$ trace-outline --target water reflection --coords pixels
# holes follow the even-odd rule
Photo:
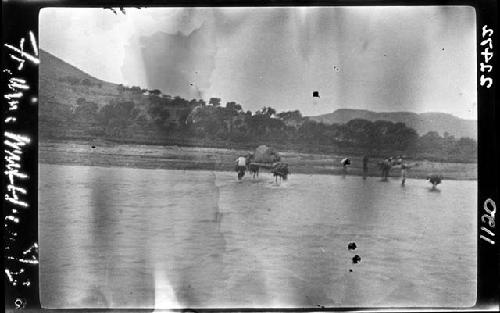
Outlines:
[[[250,178],[238,182],[231,172],[148,170],[138,169],[40,165],[40,215],[41,299],[45,307],[148,307],[152,308],[215,307],[288,307],[425,305],[429,304],[454,306],[467,305],[475,300],[475,195],[475,182],[447,181],[441,193],[429,192],[426,181],[407,180],[405,188],[401,188],[400,180],[381,183],[378,178],[345,177],[324,175],[295,175],[278,186],[265,172],[254,180]],[[353,254],[360,254],[362,261],[352,265]],[[356,252],[346,249],[349,242],[356,242]]]

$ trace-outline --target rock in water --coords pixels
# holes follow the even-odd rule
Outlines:
[[[355,255],[352,259],[352,262],[355,264],[359,263],[361,260],[361,259],[359,255]]]
[[[348,245],[348,250],[355,250],[357,246],[356,245],[354,242],[350,242]]]

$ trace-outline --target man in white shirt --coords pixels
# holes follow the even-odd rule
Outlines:
[[[236,170],[238,173],[238,179],[240,179],[245,175],[246,167],[246,158],[242,156],[239,156],[235,161],[237,165],[236,166]]]
[[[343,170],[343,175],[345,178],[346,173],[347,175],[347,170],[348,166],[352,163],[351,162],[349,158],[346,158],[342,159],[340,163],[342,164]]]
[[[246,165],[246,158],[242,156],[241,156],[237,158],[236,161],[238,166],[242,166],[245,167]]]

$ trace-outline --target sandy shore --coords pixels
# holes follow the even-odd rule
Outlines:
[[[159,168],[164,169],[234,171],[234,159],[251,151],[246,150],[168,146],[150,145],[123,145],[106,143],[68,142],[39,142],[39,162],[50,164],[71,164],[105,166],[121,166],[143,168]],[[291,151],[281,151],[282,161],[288,163],[291,174],[295,173],[344,175],[340,162],[343,157],[351,157],[352,165],[348,168],[347,175],[363,176],[362,163],[362,156],[328,155],[299,153]],[[452,163],[432,162],[425,160],[416,160],[406,159],[412,166],[407,173],[408,178],[425,178],[430,174],[437,174],[442,175],[444,179],[461,180],[477,180],[477,163]],[[382,159],[369,159],[367,176],[381,176],[378,164]],[[400,168],[394,167],[390,173],[390,177],[398,177],[402,174]]]

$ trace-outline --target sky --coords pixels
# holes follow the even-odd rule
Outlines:
[[[476,54],[476,21],[474,8],[463,6],[434,7],[430,6],[408,7],[386,7],[331,7],[213,8],[127,8],[125,14],[114,14],[110,10],[86,8],[45,8],[41,10],[39,30],[40,47],[97,78],[115,83],[152,89],[160,89],[163,93],[188,99],[218,97],[223,102],[236,101],[246,110],[254,111],[265,106],[271,106],[279,112],[298,109],[305,115],[320,115],[344,108],[372,110],[378,112],[443,112],[467,119],[477,119]],[[320,98],[313,98],[313,91],[318,91]]]

